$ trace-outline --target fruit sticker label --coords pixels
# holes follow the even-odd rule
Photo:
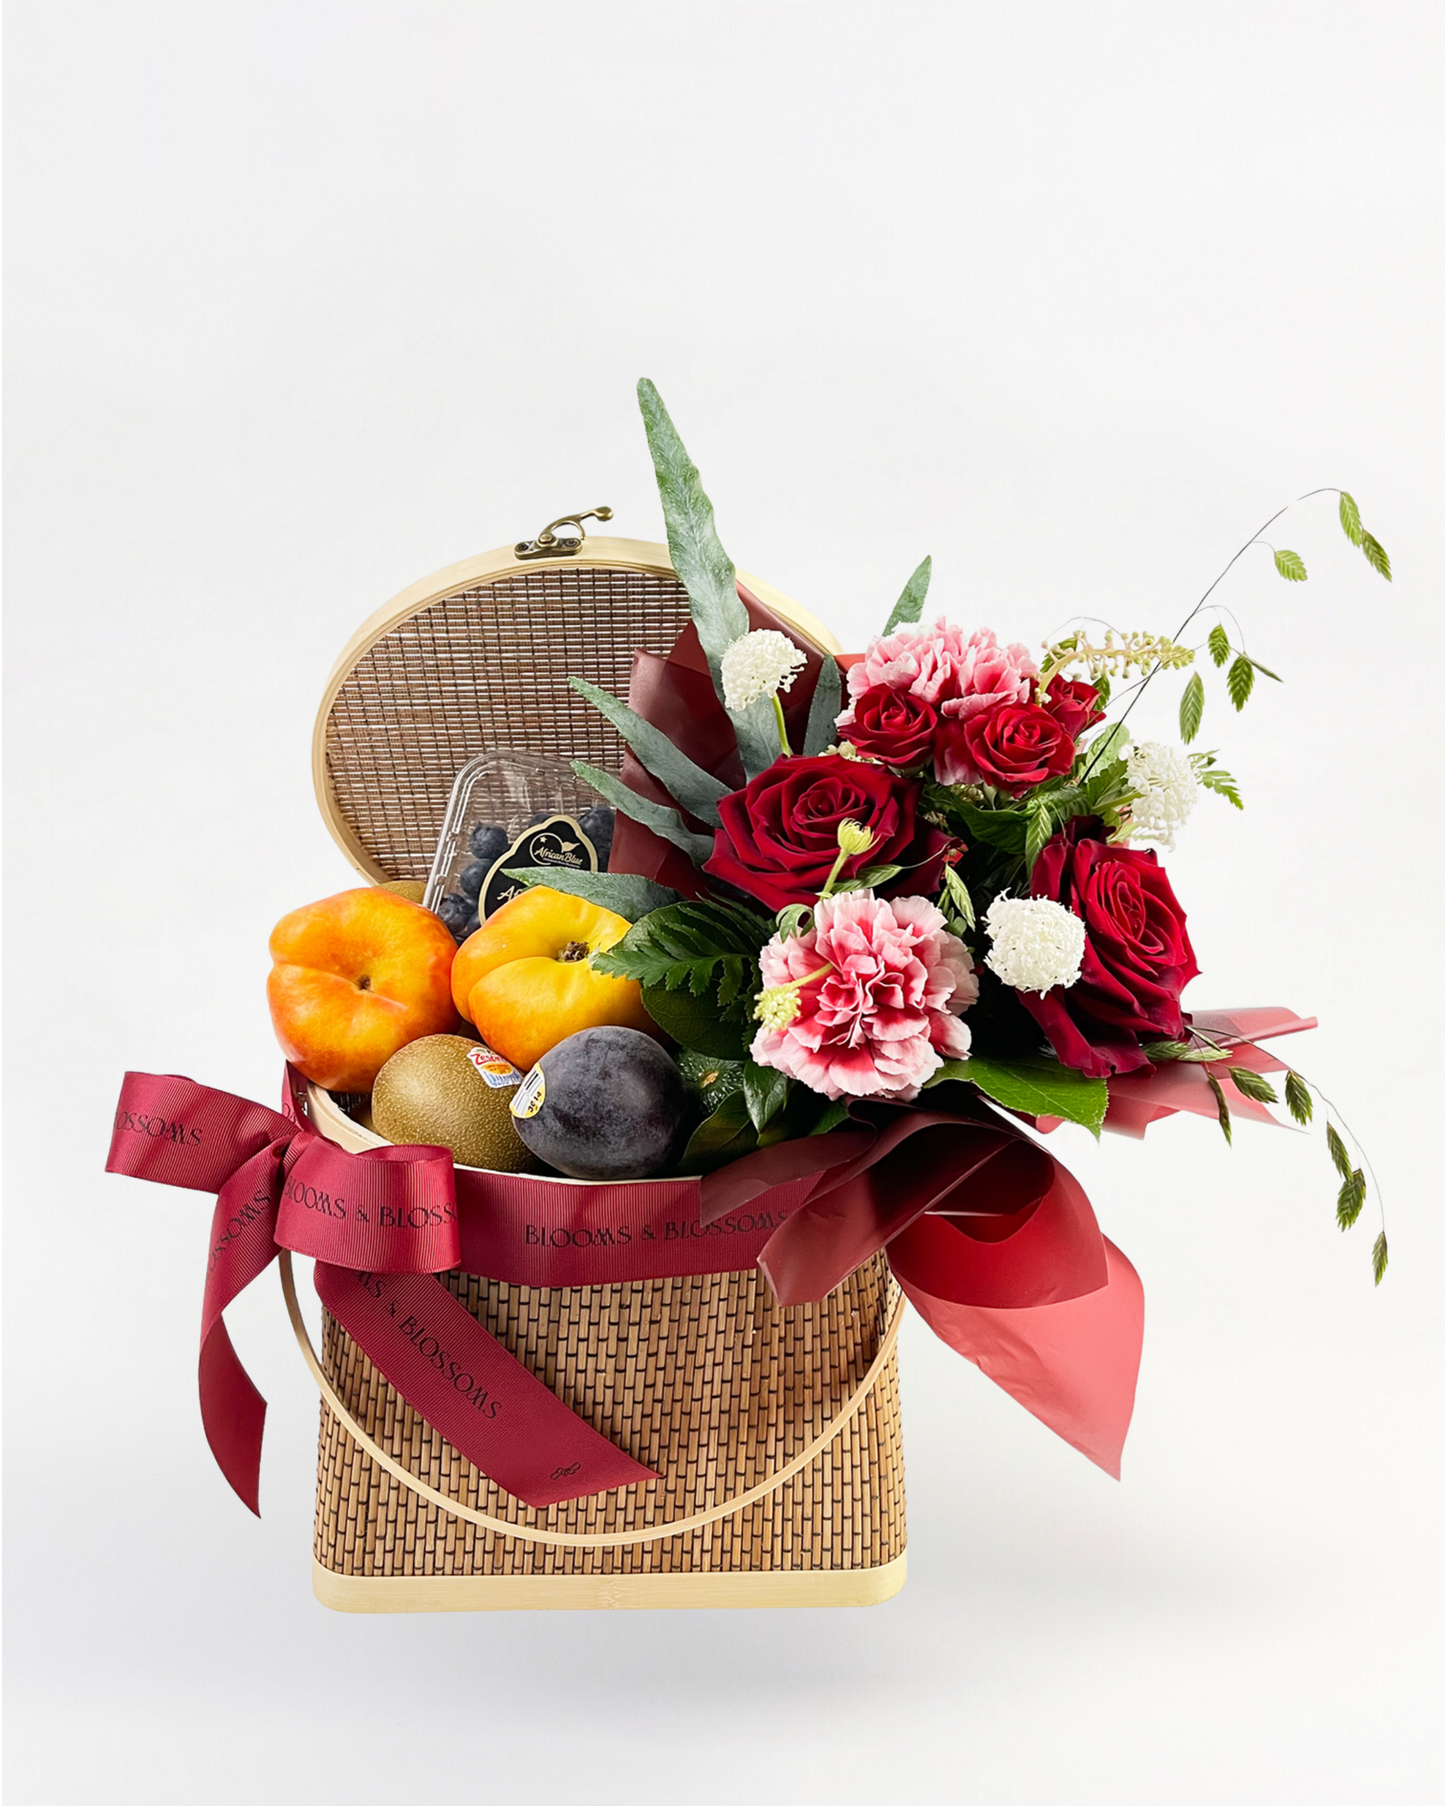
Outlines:
[[[527,1118],[535,1116],[540,1110],[545,1099],[546,1085],[544,1074],[540,1066],[535,1066],[528,1073],[510,1103],[510,1110],[514,1117]]]
[[[521,1075],[513,1065],[484,1046],[479,1046],[469,1050],[466,1057],[489,1087],[495,1089],[512,1088],[520,1083]]]
[[[529,826],[493,864],[480,889],[478,912],[481,919],[485,919],[503,904],[522,892],[527,887],[505,875],[510,868],[552,867],[564,870],[599,870],[598,854],[593,842],[573,817],[558,814]]]

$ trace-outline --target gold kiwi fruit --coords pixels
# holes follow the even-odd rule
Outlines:
[[[417,904],[422,902],[426,887],[425,881],[420,880],[390,880],[381,882],[378,886]]]
[[[457,1164],[507,1172],[536,1171],[539,1164],[518,1136],[509,1107],[522,1075],[483,1044],[459,1035],[439,1034],[415,1039],[392,1056],[378,1074],[372,1094],[371,1113],[376,1133],[393,1143],[448,1146]]]

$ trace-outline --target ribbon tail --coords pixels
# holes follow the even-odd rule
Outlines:
[[[236,1355],[223,1321],[217,1318],[202,1341],[198,1371],[201,1412],[207,1442],[228,1483],[247,1507],[259,1517],[259,1476],[266,1404]]]
[[[908,1271],[905,1236],[890,1249],[896,1277],[913,1306],[942,1340],[977,1367],[1033,1415],[1115,1479],[1119,1479],[1121,1455],[1132,1415],[1143,1338],[1144,1306],[1142,1283],[1128,1259],[1105,1237],[1108,1279],[1104,1287],[1076,1298],[1037,1307],[997,1308],[960,1304],[931,1295]]]

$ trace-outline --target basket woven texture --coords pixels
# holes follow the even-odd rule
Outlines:
[[[625,1531],[680,1518],[762,1481],[824,1429],[857,1387],[881,1339],[891,1283],[883,1260],[876,1259],[819,1305],[781,1310],[754,1272],[559,1290],[518,1287],[457,1273],[448,1282],[455,1295],[516,1355],[595,1428],[662,1475],[660,1482],[533,1512],[493,1485],[398,1398],[332,1318],[326,1319],[323,1364],[334,1387],[363,1428],[411,1472],[460,1502],[521,1523],[563,1531]],[[362,1452],[323,1405],[315,1556],[322,1566],[345,1575],[600,1574],[878,1567],[901,1553],[906,1542],[896,1357],[860,1408],[820,1458],[761,1502],[693,1533],[620,1548],[560,1548],[511,1540],[444,1513],[397,1482]]]
[[[781,1309],[753,1271],[575,1289],[525,1288],[461,1273],[447,1278],[454,1293],[514,1354],[595,1428],[662,1475],[659,1483],[533,1512],[493,1485],[403,1402],[328,1314],[324,1321],[323,1371],[360,1426],[415,1476],[466,1506],[557,1531],[619,1531],[686,1517],[762,1482],[820,1433],[851,1397],[881,1344],[892,1281],[880,1256],[819,1305]],[[565,685],[569,671],[625,696],[635,647],[665,654],[689,619],[687,596],[656,547],[660,568],[517,566],[429,603],[390,625],[343,677],[324,725],[325,769],[336,807],[364,849],[391,878],[426,878],[456,771],[483,749],[505,747],[619,767],[623,746],[608,723]],[[379,1468],[322,1404],[314,1555],[322,1567],[342,1576],[582,1575],[867,1569],[896,1559],[906,1543],[896,1351],[866,1400],[816,1460],[760,1502],[692,1533],[616,1548],[562,1548],[513,1540],[442,1512]]]

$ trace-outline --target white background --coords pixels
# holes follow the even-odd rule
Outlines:
[[[1441,1798],[1442,1220],[1439,1169],[1441,582],[1441,19],[1435,5],[1241,4],[378,4],[373,0],[17,0],[10,6],[8,1752],[13,1806],[452,1798],[603,1801],[1416,1802]],[[1150,1324],[1123,1484],[1106,1479],[911,1321],[903,1335],[912,1579],[873,1612],[346,1619],[323,1612],[308,1590],[316,1404],[269,1277],[231,1314],[236,1342],[271,1405],[260,1523],[232,1498],[205,1451],[193,1390],[207,1203],[101,1173],[122,1068],[174,1071],[270,1101],[279,1073],[261,993],[272,921],[349,879],[316,814],[307,767],[312,713],[332,659],[359,620],[415,577],[605,499],[622,535],[662,536],[632,384],[655,378],[704,472],[730,552],[862,644],[924,551],[935,554],[934,599],[958,619],[1038,642],[1078,612],[1168,632],[1242,539],[1280,503],[1321,483],[1350,487],[1396,564],[1387,587],[1342,537],[1328,497],[1303,506],[1272,537],[1305,557],[1309,583],[1286,586],[1256,549],[1222,591],[1260,658],[1283,674],[1236,717],[1213,678],[1204,734],[1245,786],[1246,814],[1206,798],[1170,866],[1202,959],[1195,1004],[1287,1003],[1324,1024],[1291,1052],[1344,1106],[1384,1184],[1394,1264],[1378,1293],[1368,1272],[1378,1204],[1343,1238],[1320,1140],[1176,1119],[1140,1145],[1064,1131],[1058,1143],[1145,1280]]]

